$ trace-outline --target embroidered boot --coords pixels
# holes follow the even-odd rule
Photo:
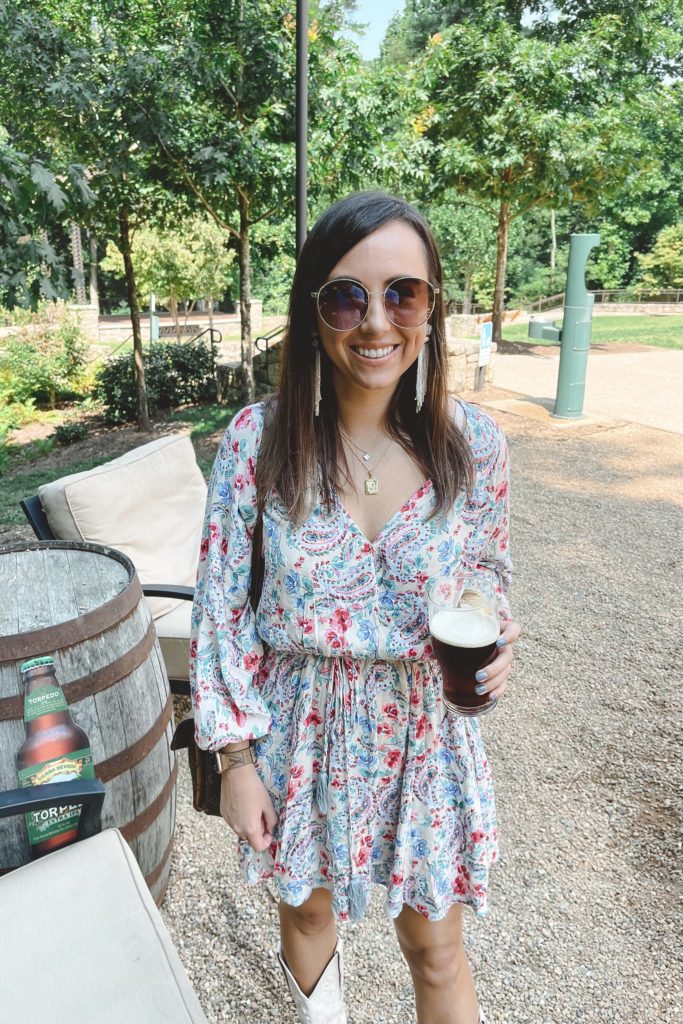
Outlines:
[[[279,941],[276,952],[296,1008],[300,1024],[348,1024],[343,1001],[343,967],[342,942],[339,938],[333,955],[318,981],[312,993],[308,996],[304,995],[282,956]]]

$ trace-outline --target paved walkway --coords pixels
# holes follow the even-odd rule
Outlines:
[[[585,417],[600,421],[619,420],[683,434],[683,351],[641,347],[631,351],[615,351],[602,348],[592,350],[589,355],[584,406]],[[569,425],[577,421],[555,420],[551,417],[556,394],[559,363],[559,349],[534,347],[527,353],[496,353],[493,358],[493,383],[495,387],[517,393],[528,404],[527,415],[552,420],[556,426]],[[503,399],[495,406],[502,411],[513,408]]]

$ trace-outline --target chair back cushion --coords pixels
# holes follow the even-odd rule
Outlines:
[[[86,472],[69,475],[39,488],[39,496],[52,531],[58,539],[82,541],[107,545],[126,553],[134,564],[142,583],[170,584],[194,586],[206,497],[206,484],[197,465],[190,437],[172,434],[131,450],[120,457]],[[153,597],[149,602],[155,619],[184,603],[174,599]]]

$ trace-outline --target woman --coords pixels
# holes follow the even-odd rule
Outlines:
[[[491,780],[476,721],[444,711],[439,668],[431,656],[424,587],[430,578],[470,566],[494,578],[500,598],[502,632],[496,656],[478,688],[499,697],[506,689],[517,626],[510,619],[504,592],[508,586],[507,450],[499,428],[481,409],[448,399],[445,386],[446,354],[441,271],[437,248],[424,218],[408,203],[377,192],[350,195],[321,216],[301,252],[293,284],[278,396],[240,411],[226,431],[211,477],[193,618],[192,677],[197,743],[223,753],[221,812],[241,841],[242,864],[249,882],[273,876],[281,897],[279,958],[301,1021],[313,1024],[344,1023],[341,951],[334,919],[362,918],[373,881],[386,886],[386,907],[412,974],[419,1024],[477,1024],[477,999],[462,942],[461,913],[463,904],[485,913],[489,867],[498,853]],[[264,581],[256,615],[249,601],[253,534],[262,507]]]

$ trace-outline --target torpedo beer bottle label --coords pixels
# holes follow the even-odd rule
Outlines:
[[[24,714],[26,737],[17,754],[17,772],[21,787],[32,787],[84,778],[94,778],[94,766],[88,738],[85,732],[73,722],[63,691],[57,680],[53,658],[41,657],[22,664],[21,671],[25,687]],[[51,807],[25,814],[29,842],[34,856],[40,856],[71,842],[76,838],[81,810],[80,804]]]
[[[45,714],[56,712],[63,712],[69,710],[61,686],[44,685],[27,694],[24,701],[24,722],[27,723]]]
[[[73,780],[79,778],[94,778],[94,766],[90,749],[87,748],[18,770],[20,786],[26,787]],[[81,805],[53,806],[44,810],[26,813],[25,818],[31,846],[78,828]]]

